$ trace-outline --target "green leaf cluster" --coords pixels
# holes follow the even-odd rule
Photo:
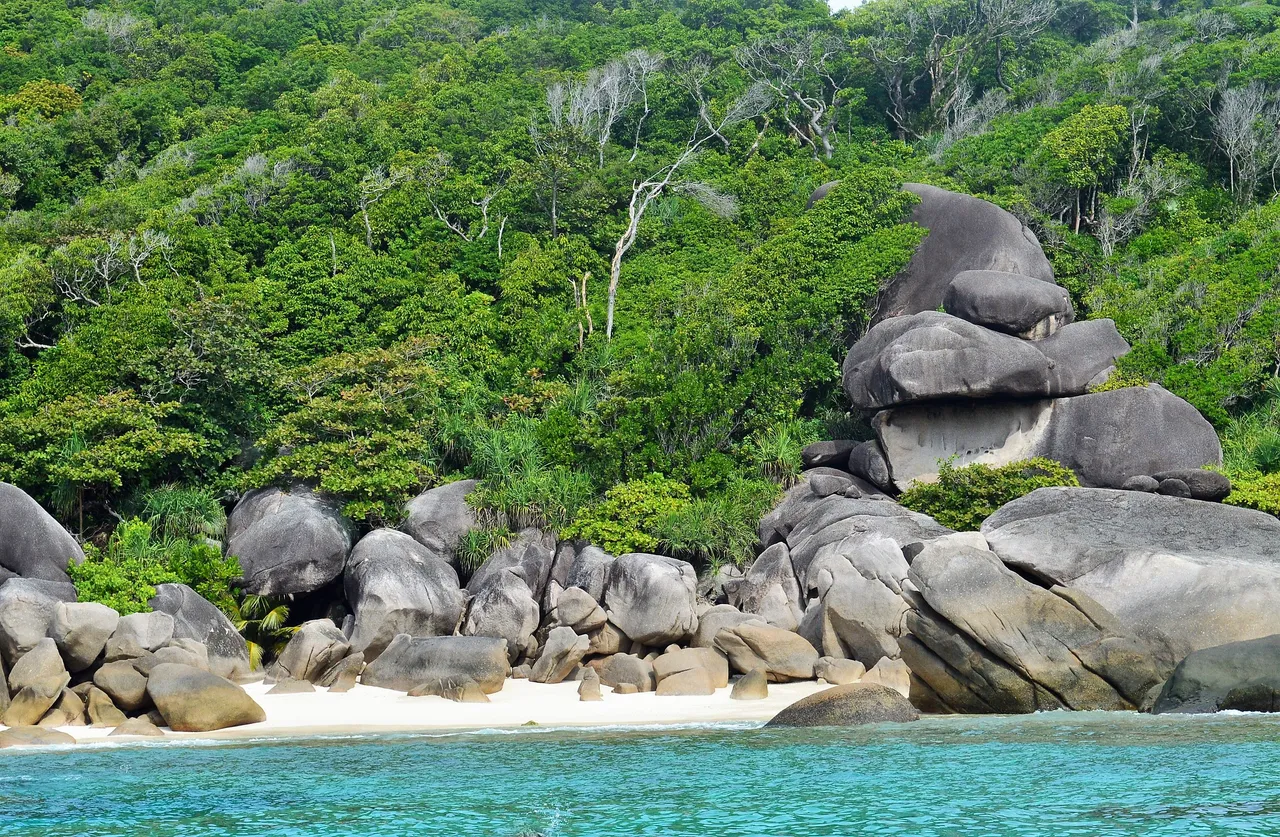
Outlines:
[[[978,531],[984,520],[1001,507],[1039,488],[1057,486],[1078,486],[1079,482],[1072,471],[1056,461],[1043,458],[1035,458],[994,467],[979,463],[957,467],[950,461],[940,463],[938,478],[934,483],[915,483],[900,495],[899,502],[910,509],[931,516],[941,524],[957,531]]]

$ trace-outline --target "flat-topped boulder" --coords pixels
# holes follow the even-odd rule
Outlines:
[[[943,308],[947,313],[983,327],[1028,339],[1040,339],[1047,337],[1072,320],[1073,310],[1068,292],[1055,284],[1019,274],[986,270],[968,270],[958,273],[947,288],[943,300]]]
[[[487,694],[499,692],[511,671],[505,641],[499,638],[472,636],[414,638],[401,633],[394,638],[381,655],[364,669],[361,679],[362,684],[406,692],[418,685],[432,681],[452,681],[473,680]]]
[[[378,528],[361,539],[349,556],[344,574],[344,586],[347,599],[354,611],[354,627],[350,637],[351,648],[364,653],[367,660],[375,659],[396,635],[403,633],[413,636],[439,636],[453,634],[463,615],[464,597],[456,570],[439,554],[402,531]]]
[[[331,582],[341,574],[354,542],[354,533],[335,502],[303,487],[296,487],[286,491],[275,487],[249,491],[236,505],[228,519],[226,554],[238,557],[243,573],[243,587],[246,592],[259,595],[279,595],[311,592]]]
[[[1280,633],[1280,520],[1261,512],[1194,500],[1128,491],[1044,487],[1003,507],[983,523],[982,532],[1003,561],[1018,570],[1087,593],[1129,628],[1158,630],[1176,642],[1181,653]]]
[[[73,536],[68,532],[32,498],[19,488],[8,483],[0,482],[0,582],[12,575],[24,578],[68,583],[67,566],[72,562],[78,564],[84,560],[83,551]]]

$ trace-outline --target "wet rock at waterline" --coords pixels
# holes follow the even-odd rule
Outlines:
[[[920,713],[897,691],[878,684],[853,683],[828,689],[799,700],[782,710],[769,721],[766,726],[779,727],[851,726],[887,722],[899,723],[919,720]]]

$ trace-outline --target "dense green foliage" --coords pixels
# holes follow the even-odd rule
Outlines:
[[[534,525],[601,536],[615,547],[663,549],[710,562],[747,556],[753,516],[797,474],[803,443],[865,432],[839,393],[839,359],[873,314],[880,285],[906,262],[922,231],[904,222],[914,199],[898,186],[911,178],[991,197],[1034,226],[1083,316],[1111,316],[1135,347],[1113,384],[1152,380],[1189,399],[1223,430],[1254,421],[1277,370],[1280,140],[1280,6],[1066,0],[979,5],[962,0],[878,0],[834,17],[820,0],[611,0],[601,3],[345,0],[94,5],[0,0],[0,478],[20,484],[81,535],[99,540],[158,486],[176,484],[229,497],[245,487],[303,479],[344,499],[346,512],[366,526],[397,522],[405,498],[461,475],[482,480],[472,499],[495,534]],[[1268,473],[1252,452],[1227,462],[1231,473]],[[808,210],[812,188],[834,179],[841,185]],[[502,541],[496,536],[468,545],[472,561]],[[659,484],[667,494],[622,501]],[[652,517],[647,502],[679,504]]]
[[[983,521],[1002,506],[1039,488],[1057,486],[1078,486],[1079,482],[1071,470],[1052,460],[1040,457],[995,467],[977,463],[957,468],[950,462],[941,463],[937,482],[916,484],[903,492],[899,499],[904,506],[933,517],[941,524],[957,531],[978,531]]]

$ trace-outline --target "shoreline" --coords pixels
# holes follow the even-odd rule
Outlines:
[[[490,703],[457,703],[437,696],[409,697],[403,692],[359,684],[347,693],[331,693],[319,688],[315,693],[268,695],[270,686],[259,682],[243,686],[268,715],[264,722],[207,732],[174,732],[164,727],[165,737],[110,736],[111,729],[77,726],[55,728],[76,738],[76,743],[143,743],[254,740],[261,741],[304,737],[436,732],[449,733],[541,727],[567,729],[670,727],[724,723],[757,723],[769,720],[781,709],[806,696],[832,687],[824,682],[769,683],[769,696],[763,700],[739,701],[730,699],[731,687],[720,688],[710,696],[657,696],[654,691],[620,696],[602,687],[603,699],[597,702],[580,702],[577,681],[547,684],[509,678],[501,691],[489,696]]]

